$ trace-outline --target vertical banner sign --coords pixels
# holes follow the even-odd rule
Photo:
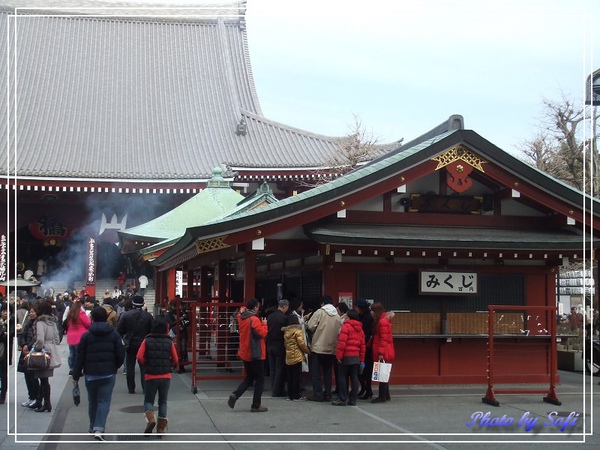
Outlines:
[[[6,235],[1,235],[0,238],[0,281],[7,281],[7,239]]]
[[[86,285],[96,285],[96,239],[89,237],[87,245],[87,266]]]
[[[176,292],[175,290],[176,295],[183,296],[183,271],[177,269],[176,274]]]

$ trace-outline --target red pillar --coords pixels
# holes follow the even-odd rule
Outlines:
[[[245,266],[244,289],[244,302],[251,298],[255,297],[256,293],[256,260],[254,252],[250,250],[251,251],[246,251],[245,258]]]
[[[176,294],[176,270],[175,268],[171,268],[168,272],[167,293],[168,298],[170,299],[174,299]]]

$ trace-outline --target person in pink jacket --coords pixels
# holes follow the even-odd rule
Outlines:
[[[394,312],[385,312],[383,304],[378,301],[371,306],[371,311],[374,319],[373,330],[373,335],[371,341],[373,360],[374,362],[383,361],[391,363],[395,357],[395,352],[392,331],[391,321],[394,316]],[[382,403],[390,400],[389,387],[389,383],[383,383],[379,382],[379,393],[378,398],[373,399],[371,403]]]
[[[69,347],[68,366],[69,364],[69,375],[72,375],[72,369],[77,353],[77,346],[79,343],[83,334],[87,331],[91,324],[91,321],[83,308],[79,299],[76,299],[70,307],[64,324],[66,325],[67,343]]]

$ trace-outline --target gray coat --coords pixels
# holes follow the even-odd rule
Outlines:
[[[53,369],[61,366],[61,360],[58,351],[58,345],[60,342],[60,338],[57,326],[57,318],[53,315],[42,315],[36,320],[35,327],[35,341],[34,348],[37,352],[43,348],[51,354],[50,364],[50,368],[45,370],[36,370],[32,372],[36,378],[45,378],[53,376]]]

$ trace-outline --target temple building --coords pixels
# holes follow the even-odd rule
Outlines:
[[[395,311],[393,323],[397,361],[392,374],[392,383],[482,383],[486,382],[490,326],[498,343],[493,365],[499,382],[545,382],[556,369],[555,333],[557,294],[557,272],[567,261],[591,259],[599,240],[591,238],[598,229],[599,202],[516,159],[471,130],[449,130],[429,139],[412,142],[334,181],[267,205],[187,229],[186,233],[152,262],[158,272],[158,287],[165,293],[173,279],[173,271],[185,271],[190,279],[204,279],[206,273],[220,273],[214,284],[200,283],[200,291],[187,299],[200,314],[207,304],[227,311],[232,292],[237,294],[236,301],[255,296],[268,305],[283,297],[300,297],[308,309],[318,308],[321,294],[352,305],[359,299],[382,302],[387,310]],[[220,332],[227,341],[227,329]]]
[[[94,2],[95,8],[77,1],[62,1],[59,9],[50,9],[46,2],[7,0],[0,5],[0,33],[10,38],[0,40],[0,85],[7,87],[0,92],[0,140],[5,144],[0,149],[1,204],[0,235],[6,243],[0,277],[13,278],[29,269],[37,272],[38,261],[43,261],[45,278],[85,279],[93,293],[96,278],[112,278],[124,270],[131,274],[152,270],[133,258],[119,254],[117,231],[141,225],[185,202],[205,188],[216,167],[222,167],[222,177],[242,196],[253,192],[266,181],[276,198],[284,198],[303,188],[299,182],[312,179],[336,153],[343,138],[323,136],[269,120],[262,113],[251,70],[246,31],[246,1],[231,2],[216,8],[141,10],[139,4]]]
[[[268,304],[284,296],[301,299],[307,309],[317,308],[323,294],[352,305],[359,299],[379,301],[395,313],[393,325],[397,359],[391,383],[484,383],[489,369],[489,333],[494,326],[500,345],[493,364],[502,382],[544,382],[555,373],[552,332],[557,299],[557,272],[569,261],[591,259],[598,242],[589,238],[600,226],[598,201],[534,169],[467,128],[460,114],[408,131],[410,142],[383,144],[351,172],[309,189],[320,173],[336,169],[329,164],[339,153],[345,137],[324,136],[273,121],[263,115],[252,74],[243,0],[208,9],[139,10],[139,3],[129,8],[82,8],[80,2],[65,0],[58,11],[36,1],[4,0],[0,12],[0,62],[0,168],[0,285],[27,272],[43,280],[63,280],[67,286],[82,281],[93,295],[99,279],[114,279],[121,270],[133,278],[143,272],[153,279],[157,304],[181,295],[179,306],[191,311],[193,368],[200,354],[210,355],[220,368],[232,369],[231,332],[226,323],[233,309],[252,296]]]

